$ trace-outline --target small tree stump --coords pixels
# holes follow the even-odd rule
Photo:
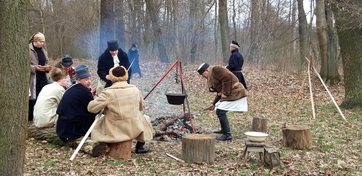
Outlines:
[[[264,117],[254,117],[252,122],[252,126],[251,131],[262,132],[267,133],[267,121],[268,119]]]
[[[213,163],[215,158],[215,137],[209,135],[203,134],[190,134],[182,138],[182,156],[184,161],[188,163],[200,163],[204,162],[209,163]]]
[[[130,140],[126,141],[117,143],[110,143],[109,145],[110,147],[109,152],[109,156],[110,156],[114,158],[129,159],[131,156],[132,140]]]
[[[312,146],[312,136],[310,130],[311,129],[307,126],[301,125],[290,125],[283,128],[282,127],[283,139],[283,146],[290,147],[297,149],[303,149],[308,148]]]

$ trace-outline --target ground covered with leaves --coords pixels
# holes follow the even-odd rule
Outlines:
[[[257,68],[247,65],[244,70],[250,89],[248,93],[248,99],[249,111],[245,113],[237,113],[229,112],[228,114],[233,136],[232,142],[215,142],[216,156],[214,164],[189,164],[178,161],[166,155],[167,153],[182,159],[181,152],[181,139],[166,141],[152,141],[145,144],[151,148],[152,152],[143,155],[133,154],[130,160],[117,160],[106,156],[94,157],[84,153],[79,153],[73,162],[68,161],[75,149],[32,139],[27,140],[25,167],[25,175],[362,175],[362,129],[362,109],[342,109],[347,121],[343,120],[318,78],[312,74],[312,81],[316,112],[316,119],[312,119],[312,111],[308,83],[306,73],[296,74]],[[194,117],[193,122],[197,128],[215,130],[220,128],[215,112],[202,110],[212,102],[214,94],[207,91],[206,81],[195,72],[197,65],[183,65],[183,78],[188,96],[189,106]],[[245,164],[242,159],[245,137],[244,132],[249,131],[252,119],[257,116],[268,117],[268,135],[266,144],[279,148],[281,155],[281,168],[270,170],[264,167],[255,153]],[[164,92],[180,91],[180,85],[175,82],[176,73],[174,68],[146,99],[147,106],[146,113],[154,118],[183,113],[183,106],[168,105]],[[313,145],[310,149],[299,150],[283,147],[281,129],[284,124],[308,125],[311,129],[313,140]],[[133,75],[131,83],[137,85],[146,96],[157,82],[171,66],[172,64],[148,63],[141,65],[143,76]],[[343,84],[333,85],[328,87],[338,104],[343,101],[344,91]],[[92,74],[96,76],[94,62],[83,61],[92,67]]]

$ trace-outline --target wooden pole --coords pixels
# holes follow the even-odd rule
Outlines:
[[[340,109],[338,105],[334,99],[332,95],[328,89],[326,85],[321,77],[315,68],[313,66],[314,71],[317,75],[324,87],[328,93],[331,99],[339,112],[344,120],[347,121],[344,115]]]
[[[101,113],[100,111],[99,115],[98,113],[93,123],[90,127],[87,132],[84,136],[80,143],[77,147],[73,154],[72,155],[70,159],[70,161],[74,161],[72,160],[74,159],[76,155],[79,151],[86,140],[90,134],[96,123],[99,119],[103,117],[102,115],[103,109]]]
[[[317,118],[316,117],[314,102],[313,94],[312,89],[311,77],[310,72],[310,68],[311,70],[310,65],[310,61],[306,58],[308,62],[308,73],[309,85],[310,97],[312,108],[313,119]]]

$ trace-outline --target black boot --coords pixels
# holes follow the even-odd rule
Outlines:
[[[135,149],[135,153],[140,154],[148,153],[150,150],[149,148],[144,146],[145,142],[143,142],[137,141]]]
[[[217,116],[218,116],[221,127],[222,135],[216,138],[216,140],[223,141],[232,140],[232,136],[230,132],[230,128],[227,116],[226,115],[227,111],[218,109],[216,111]]]

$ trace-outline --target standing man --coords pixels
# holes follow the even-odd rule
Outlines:
[[[132,73],[131,68],[129,68],[130,64],[127,54],[122,49],[118,47],[118,41],[116,40],[107,41],[108,47],[100,57],[99,56],[98,64],[97,69],[98,67],[97,74],[99,75],[100,79],[107,83],[106,84],[105,87],[108,87],[112,85],[111,81],[106,79],[106,76],[111,68],[119,66],[124,66],[128,71],[129,78],[128,78],[127,82],[130,83],[130,81]]]
[[[140,53],[139,55],[139,50],[136,44],[132,44],[130,49],[128,51],[128,56],[130,60],[130,61],[132,64],[131,69],[132,67],[132,74],[138,73],[141,78],[142,76],[139,64],[139,59]]]
[[[247,88],[247,87],[245,79],[242,73],[242,69],[244,61],[243,57],[240,53],[239,50],[240,46],[239,45],[236,41],[232,41],[230,45],[230,49],[231,55],[229,59],[228,65],[225,67],[229,70],[234,74],[243,85],[245,88],[246,90]]]
[[[90,74],[86,65],[78,65],[75,69],[77,83],[68,89],[64,94],[60,102],[56,112],[59,116],[56,126],[56,132],[59,138],[64,142],[75,140],[85,135],[88,130],[94,121],[96,114],[88,112],[87,107],[89,102],[93,100],[93,95],[91,91],[91,83],[92,79]]]
[[[199,74],[203,76],[207,80],[207,84],[210,92],[215,92],[217,93],[212,104],[205,109],[212,110],[216,109],[216,114],[219,120],[221,127],[221,131],[222,135],[216,138],[217,140],[222,141],[232,140],[232,136],[230,130],[229,122],[226,113],[229,111],[246,112],[247,110],[246,90],[235,75],[223,66],[210,66],[206,63],[202,63],[197,70]]]

